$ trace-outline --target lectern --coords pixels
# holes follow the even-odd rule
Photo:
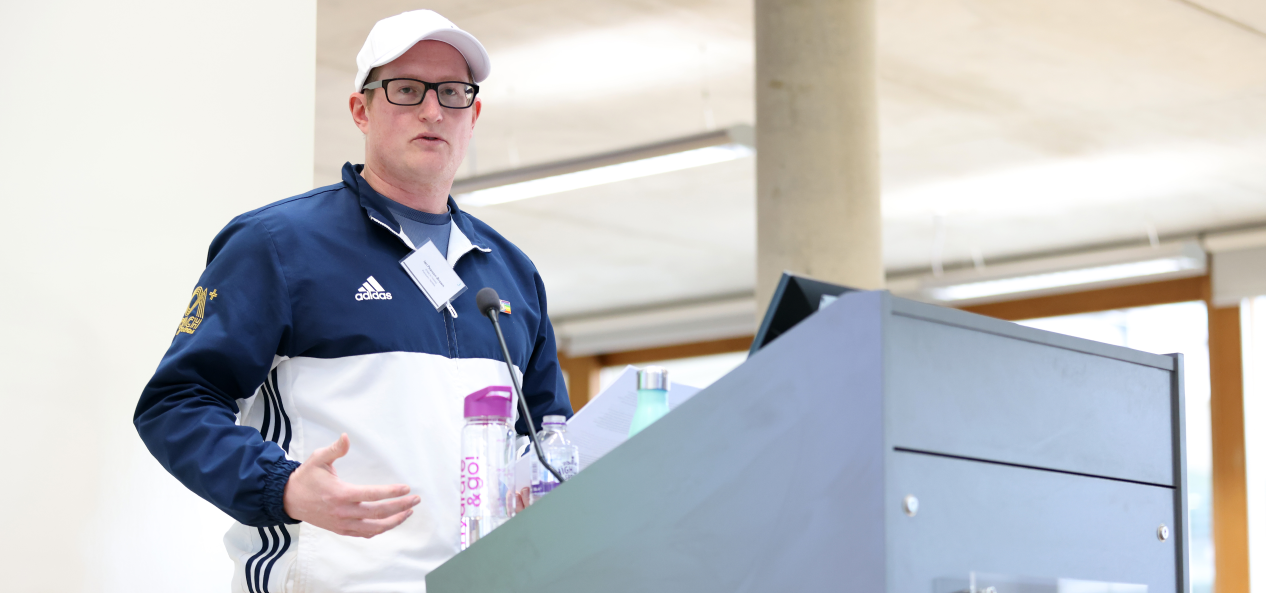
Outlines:
[[[1087,341],[873,292],[849,293],[784,334],[736,369],[427,576],[428,593],[505,592],[790,592],[943,593],[970,591],[1005,593],[1180,592],[1188,591],[1182,355],[1163,356]]]

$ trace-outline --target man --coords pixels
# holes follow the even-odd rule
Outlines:
[[[212,242],[205,269],[170,348],[141,397],[133,421],[149,449],[170,473],[238,521],[224,538],[236,566],[233,591],[424,591],[424,575],[458,551],[459,470],[463,396],[487,386],[511,381],[492,326],[475,307],[475,291],[488,285],[503,298],[502,327],[532,415],[570,414],[540,276],[527,256],[487,225],[462,212],[448,194],[481,110],[477,84],[489,75],[489,58],[478,40],[431,11],[412,11],[378,22],[357,59],[359,70],[349,103],[353,120],[366,136],[365,167],[344,166],[343,182],[275,203],[235,218]],[[430,243],[468,288],[449,302],[432,303],[399,262]]]

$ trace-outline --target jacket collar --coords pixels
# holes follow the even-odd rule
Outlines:
[[[417,249],[402,231],[401,227],[389,210],[384,197],[374,190],[362,176],[363,164],[354,165],[349,162],[342,168],[342,178],[345,186],[354,193],[370,218],[399,237],[412,249]],[[470,220],[466,218],[450,194],[448,201],[448,206],[453,222],[453,226],[447,251],[449,264],[454,265],[461,256],[473,249],[486,253],[491,251],[484,240],[476,233]]]

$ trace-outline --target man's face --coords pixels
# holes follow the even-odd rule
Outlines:
[[[365,103],[363,94],[353,93],[350,102],[353,119],[366,137],[366,164],[376,168],[377,175],[388,177],[396,183],[428,185],[451,182],[465,155],[481,106],[478,100],[468,109],[453,109],[440,106],[434,90],[429,90],[423,102],[415,107],[390,104],[381,88],[367,91],[374,94],[372,101]],[[377,69],[374,79],[410,78],[428,82],[457,81],[471,82],[465,60],[455,48],[442,41],[420,41],[395,60]]]

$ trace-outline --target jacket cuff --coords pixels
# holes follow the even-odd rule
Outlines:
[[[290,476],[301,464],[297,461],[281,458],[265,471],[265,486],[263,496],[265,513],[272,524],[296,524],[301,522],[288,516],[284,509],[284,490]]]

